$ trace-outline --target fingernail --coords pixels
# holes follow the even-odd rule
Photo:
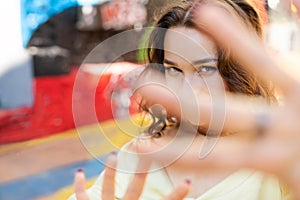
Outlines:
[[[83,172],[83,168],[82,170],[81,168],[76,171],[78,172]]]
[[[189,185],[191,184],[191,183],[190,179],[185,179],[185,183]]]

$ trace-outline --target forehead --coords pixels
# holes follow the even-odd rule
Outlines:
[[[217,58],[216,44],[214,42],[211,38],[197,30],[192,28],[180,27],[175,27],[167,30],[165,37],[164,44],[165,56],[178,56],[190,62],[204,58],[210,57]]]

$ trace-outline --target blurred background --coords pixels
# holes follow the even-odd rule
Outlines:
[[[149,33],[144,27],[151,26],[153,19],[161,12],[163,7],[172,3],[177,3],[182,0],[70,0],[66,1],[56,0],[13,0],[2,2],[0,8],[1,40],[0,57],[0,199],[7,200],[25,200],[66,199],[72,192],[73,173],[79,168],[84,169],[90,186],[103,168],[102,161],[110,150],[116,149],[134,137],[138,132],[132,125],[132,120],[137,112],[137,104],[130,101],[130,86],[145,64],[144,50],[143,46]],[[267,28],[266,37],[269,44],[282,50],[292,51],[299,47],[299,29],[298,25],[285,26],[291,22],[290,13],[296,12],[296,7],[283,5],[282,1],[270,1],[256,0],[252,2],[260,9],[260,13]],[[273,23],[270,9],[282,14]],[[120,53],[120,47],[128,47],[131,51]],[[113,145],[108,145],[103,135],[113,141]],[[129,29],[129,34],[122,34],[122,37],[113,37]],[[87,111],[87,107],[94,109],[94,113],[90,115]],[[122,134],[125,130],[133,135]],[[282,39],[285,33],[287,40]],[[101,44],[101,48],[94,48]]]

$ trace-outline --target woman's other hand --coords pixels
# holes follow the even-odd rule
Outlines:
[[[106,160],[106,166],[105,168],[102,189],[102,196],[98,199],[107,200],[115,200],[115,179],[117,160],[116,154],[112,153]],[[138,200],[142,193],[145,181],[147,176],[147,172],[143,173],[136,173],[133,178],[133,179],[129,185],[125,194],[122,200]],[[78,170],[75,175],[74,182],[75,195],[77,200],[90,200],[87,192],[85,188],[86,186],[86,179],[83,170]],[[170,195],[163,200],[183,200],[187,195],[189,193],[190,185],[189,181],[186,181],[175,188]]]

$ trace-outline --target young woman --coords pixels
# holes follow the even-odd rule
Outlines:
[[[182,191],[180,198],[185,195],[191,199],[282,199],[283,195],[279,181],[275,178],[256,171],[244,169],[216,170],[203,170],[189,166],[182,167],[181,160],[185,159],[185,152],[180,152],[180,156],[170,160],[166,163],[152,163],[149,174],[145,180],[145,172],[135,175],[131,174],[136,171],[141,172],[140,167],[142,163],[137,155],[139,146],[144,145],[171,150],[167,146],[175,140],[186,140],[191,143],[193,147],[201,146],[205,135],[209,135],[209,120],[205,119],[197,120],[185,118],[187,115],[178,112],[168,108],[163,99],[157,100],[159,94],[150,93],[140,90],[143,97],[143,105],[150,114],[156,119],[146,133],[149,139],[134,140],[123,148],[118,154],[118,171],[115,175],[108,166],[91,188],[86,193],[83,188],[83,174],[79,173],[75,182],[77,200],[88,199],[158,199],[176,199],[174,195],[168,196],[171,192]],[[194,14],[201,9],[194,8],[190,2],[184,5],[172,7],[159,19],[150,39],[150,48],[148,52],[149,64],[143,76],[155,80],[159,74],[165,78],[158,84],[163,84],[171,90],[180,93],[184,92],[190,88],[195,95],[208,94],[221,94],[224,89],[228,92],[246,95],[263,97],[267,102],[273,102],[275,98],[270,87],[266,84],[260,81],[249,71],[238,62],[226,46],[218,46],[214,39],[209,36],[205,30],[199,28]],[[262,33],[259,17],[254,8],[245,1],[241,0],[213,0],[208,2],[202,1],[196,5],[207,4],[225,10],[229,17],[246,26],[249,32],[261,37]],[[225,127],[219,132],[227,138],[238,137],[240,133]],[[117,161],[112,155],[107,163],[114,167]],[[154,105],[157,101],[166,107],[167,113],[158,106]],[[176,149],[176,145],[171,145],[173,152],[182,150]],[[183,190],[174,190],[176,185],[182,186]],[[201,124],[201,126],[195,128],[195,124]],[[227,155],[229,159],[235,155]],[[184,181],[189,184],[181,185]],[[76,199],[75,195],[69,199]],[[195,131],[196,134],[188,134]]]

